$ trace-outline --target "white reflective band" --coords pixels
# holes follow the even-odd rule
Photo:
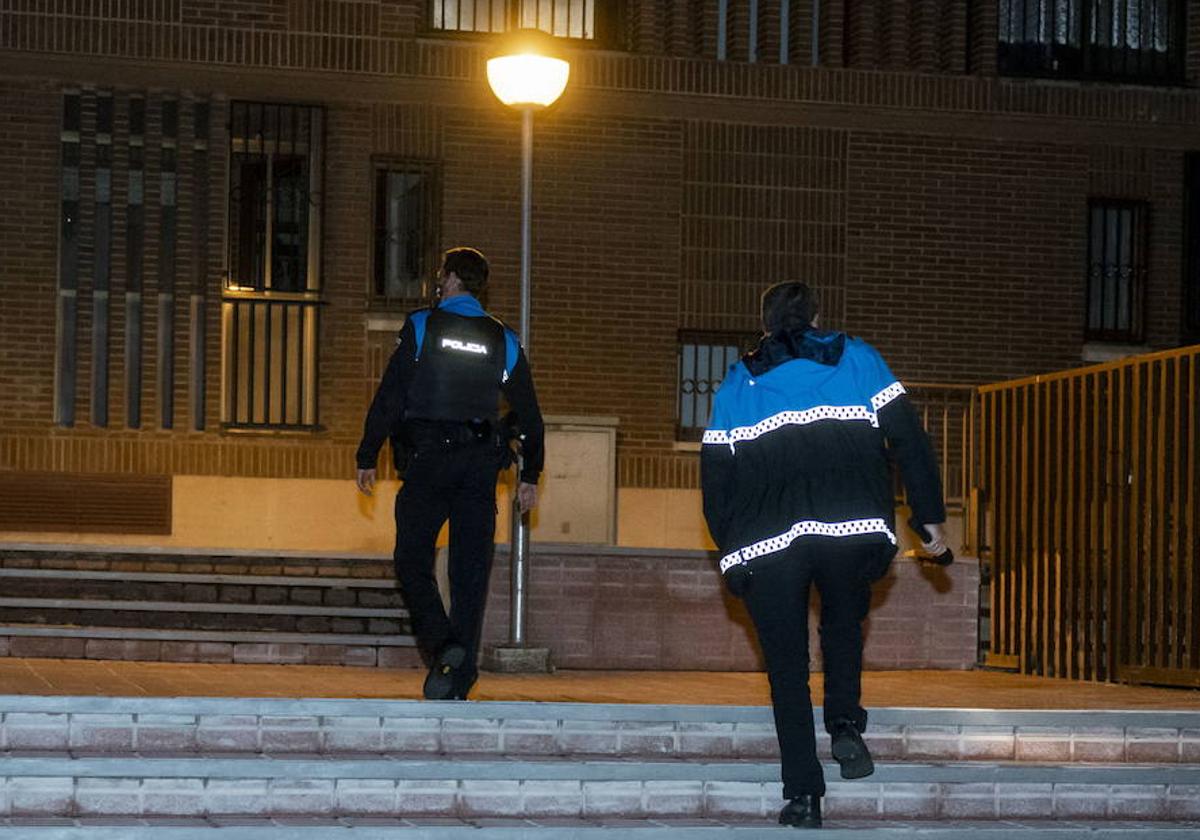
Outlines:
[[[884,406],[906,392],[901,383],[897,381],[886,387],[871,398],[871,403],[876,412]]]
[[[722,574],[736,564],[747,562],[757,557],[780,551],[790,546],[793,541],[799,537],[807,535],[842,537],[876,533],[884,534],[894,546],[897,542],[895,536],[883,518],[870,518],[831,523],[812,520],[806,520],[795,523],[789,530],[777,536],[747,546],[724,556],[718,565]]]
[[[868,421],[873,427],[878,425],[875,413],[863,406],[831,406],[825,405],[801,411],[784,411],[767,418],[752,426],[736,427],[730,430],[707,430],[702,437],[702,444],[727,444],[732,446],[737,441],[754,439],[773,430],[789,425],[802,425],[828,419],[847,421]]]
[[[450,338],[443,338],[441,342],[441,347],[463,352],[481,355],[487,355],[488,351],[487,346],[472,342],[465,342],[458,339]]]

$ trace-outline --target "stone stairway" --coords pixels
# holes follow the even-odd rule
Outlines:
[[[500,702],[440,703],[405,701],[0,696],[0,838],[150,837],[278,838],[332,836],[425,838],[754,837],[787,833],[772,822],[781,802],[772,725],[768,708]],[[870,779],[845,783],[828,764],[829,791],[824,803],[829,836],[842,837],[997,837],[1179,838],[1200,836],[1200,712],[1116,712],[875,709],[869,738],[879,767]]]
[[[90,552],[0,549],[0,656],[178,661],[353,665],[371,667],[409,667],[420,663],[389,563],[375,558],[197,554],[153,552]]]

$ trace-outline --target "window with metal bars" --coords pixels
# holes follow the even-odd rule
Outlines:
[[[425,286],[438,266],[439,221],[438,180],[436,166],[428,163],[376,160],[373,183],[373,262],[372,303],[377,306],[410,308],[418,304],[427,290]]]
[[[744,333],[680,332],[678,347],[677,440],[689,442],[700,441],[710,418],[713,398],[730,367],[758,340],[758,336]]]
[[[1141,342],[1143,335],[1143,301],[1146,269],[1148,205],[1143,202],[1104,200],[1089,201],[1089,221],[1085,339],[1098,341]]]
[[[999,0],[999,66],[1001,74],[1158,83],[1182,83],[1185,46],[1185,0]]]
[[[285,104],[234,102],[230,107],[226,282],[222,305],[224,388],[221,413],[225,426],[250,429],[312,429],[318,427],[317,375],[320,296],[323,112],[319,107]]]
[[[621,3],[615,0],[502,0],[430,0],[429,26],[435,31],[452,32],[496,33],[522,28],[539,29],[555,36],[586,41],[599,41],[612,46],[620,17]]]

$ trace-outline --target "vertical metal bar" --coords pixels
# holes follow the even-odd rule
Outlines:
[[[289,424],[287,396],[287,389],[289,370],[290,353],[289,334],[289,322],[291,318],[291,310],[284,309],[281,327],[281,345],[282,351],[280,355],[280,403],[283,423]],[[303,333],[298,331],[298,335],[302,337]],[[301,413],[297,419],[302,419]]]
[[[282,418],[276,419],[272,404],[271,382],[273,361],[272,324],[275,312],[279,306],[273,301],[265,301],[262,305],[264,313],[264,330],[262,392],[263,390],[264,421],[268,424],[282,422]],[[282,305],[287,306],[288,302],[284,301]]]
[[[1187,572],[1184,578],[1187,590],[1187,619],[1189,647],[1189,656],[1187,667],[1193,669],[1200,668],[1200,589],[1197,585],[1197,553],[1200,548],[1196,527],[1198,500],[1197,485],[1197,466],[1200,461],[1200,453],[1197,449],[1198,403],[1200,395],[1197,385],[1196,367],[1200,357],[1200,353],[1193,353],[1188,356],[1188,397],[1184,404],[1187,408],[1187,458],[1186,535],[1184,555],[1187,559]]]
[[[1120,548],[1119,524],[1121,520],[1123,494],[1121,440],[1123,407],[1120,399],[1119,384],[1123,373],[1110,368],[1106,373],[1106,478],[1107,514],[1105,518],[1104,551],[1104,569],[1107,585],[1104,617],[1106,629],[1103,638],[1105,652],[1103,677],[1107,680],[1114,679],[1118,669],[1122,619],[1120,604],[1122,596],[1122,570],[1125,564]]]
[[[1064,440],[1066,463],[1064,482],[1066,489],[1063,514],[1065,535],[1064,546],[1068,568],[1068,577],[1071,584],[1068,595],[1068,608],[1070,632],[1072,638],[1068,675],[1074,679],[1080,678],[1084,670],[1084,650],[1086,643],[1082,637],[1084,622],[1079,604],[1079,583],[1082,579],[1080,556],[1082,552],[1080,541],[1079,514],[1081,507],[1078,454],[1079,450],[1079,434],[1077,384],[1073,377],[1064,383],[1066,406]]]
[[[1130,473],[1129,543],[1128,561],[1130,574],[1128,630],[1129,634],[1128,661],[1131,665],[1143,664],[1143,649],[1139,639],[1143,629],[1141,604],[1148,593],[1142,591],[1145,587],[1143,581],[1142,568],[1145,558],[1141,541],[1142,495],[1142,476],[1141,441],[1143,433],[1141,421],[1141,405],[1143,397],[1141,382],[1141,366],[1136,364],[1131,367],[1131,378],[1128,398],[1130,405],[1129,443],[1131,456]]]
[[[530,346],[531,276],[532,173],[533,157],[533,111],[527,108],[522,112],[521,235],[521,294],[520,317],[521,342],[528,355]],[[525,618],[527,610],[528,558],[530,533],[528,515],[520,511],[517,495],[514,489],[512,516],[512,543],[510,557],[511,572],[510,641],[513,646],[523,646],[525,642]],[[518,465],[518,476],[523,464],[523,457]]]
[[[1174,583],[1170,571],[1167,536],[1170,525],[1166,478],[1168,470],[1173,469],[1173,464],[1168,463],[1167,448],[1167,418],[1169,407],[1167,376],[1168,364],[1166,360],[1160,360],[1151,366],[1157,369],[1158,376],[1157,415],[1157,426],[1155,434],[1155,503],[1151,522],[1157,594],[1155,631],[1154,638],[1154,664],[1161,669],[1169,666],[1168,651],[1174,624],[1168,592]]]
[[[1184,559],[1185,549],[1181,501],[1185,491],[1183,483],[1184,466],[1183,431],[1184,395],[1182,384],[1182,371],[1185,357],[1177,356],[1164,363],[1170,365],[1173,384],[1171,418],[1171,448],[1165,459],[1171,470],[1170,499],[1170,511],[1166,515],[1168,522],[1169,552],[1173,599],[1170,605],[1172,613],[1172,643],[1167,667],[1179,669],[1186,668],[1184,653],[1188,645],[1185,629],[1187,625],[1187,611],[1184,599],[1185,581]]]
[[[258,423],[258,414],[256,402],[255,371],[259,357],[256,332],[259,307],[259,301],[247,301],[249,312],[249,318],[247,326],[248,332],[247,366],[248,370],[247,381],[248,422],[252,424]]]
[[[230,372],[228,377],[229,407],[228,422],[233,423],[240,423],[239,402],[241,383],[240,367],[241,335],[240,331],[241,301],[235,300],[230,302],[232,327],[231,332],[231,355]]]
[[[1091,460],[1089,472],[1090,488],[1089,514],[1090,518],[1088,538],[1089,552],[1087,587],[1090,594],[1088,601],[1089,618],[1087,647],[1090,663],[1089,670],[1092,681],[1104,678],[1102,666],[1102,592],[1101,586],[1102,570],[1102,542],[1101,538],[1102,520],[1102,419],[1099,378],[1095,375],[1085,375],[1082,380],[1091,393],[1091,405],[1089,421],[1090,435],[1089,445]]]
[[[1026,387],[1026,407],[1023,437],[1023,459],[1026,465],[1025,483],[1026,565],[1029,575],[1029,607],[1027,624],[1030,635],[1029,651],[1036,660],[1035,672],[1048,676],[1045,642],[1045,623],[1047,613],[1044,558],[1041,536],[1041,518],[1042,496],[1039,478],[1041,470],[1040,446],[1041,385],[1035,384]]]
[[[1054,477],[1053,539],[1059,577],[1058,596],[1056,600],[1060,617],[1057,641],[1059,652],[1055,659],[1057,677],[1074,678],[1074,655],[1072,647],[1075,643],[1074,623],[1075,619],[1071,597],[1075,584],[1072,558],[1066,536],[1070,533],[1067,523],[1070,509],[1067,500],[1070,471],[1064,462],[1069,460],[1067,449],[1066,430],[1069,426],[1066,408],[1071,382],[1068,378],[1053,383],[1054,427]]]

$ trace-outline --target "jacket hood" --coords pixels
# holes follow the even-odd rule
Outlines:
[[[828,366],[838,365],[844,351],[846,335],[840,332],[825,332],[812,328],[801,330],[781,330],[763,337],[757,348],[743,357],[743,362],[752,376],[759,376],[787,362],[797,359],[806,359]]]

